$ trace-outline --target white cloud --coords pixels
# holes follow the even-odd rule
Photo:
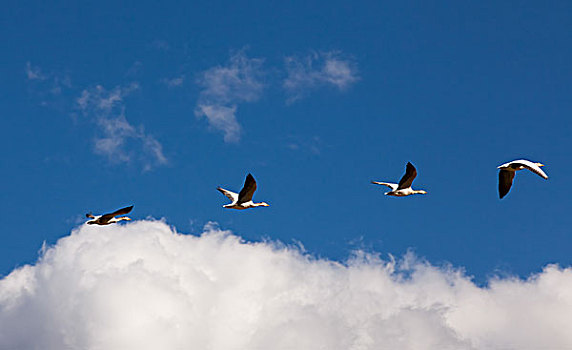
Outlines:
[[[203,89],[200,94],[194,114],[199,117],[206,117],[210,126],[224,133],[225,142],[236,142],[240,140],[241,129],[236,117],[237,104],[243,102],[252,102],[259,99],[264,88],[262,80],[262,59],[249,58],[241,51],[231,56],[227,65],[214,67],[207,70],[200,75],[199,82]]]
[[[342,53],[335,51],[314,53],[302,58],[293,56],[285,58],[285,63],[288,76],[283,82],[283,86],[287,91],[290,96],[287,102],[292,102],[306,96],[312,90],[324,86],[333,86],[340,90],[344,90],[357,81],[358,79],[356,64],[351,59],[343,57]]]
[[[224,141],[228,143],[238,142],[240,139],[241,128],[237,121],[235,116],[237,107],[234,105],[229,107],[215,104],[216,105],[197,105],[196,114],[206,116],[211,126],[216,129],[224,132]]]
[[[138,221],[122,226],[95,227],[83,225],[46,250],[36,264],[20,267],[0,281],[0,349],[104,349],[108,350],[139,349],[284,350],[301,349],[356,350],[379,349],[572,349],[570,326],[572,311],[572,269],[550,265],[526,280],[511,278],[493,279],[486,288],[475,285],[461,270],[435,267],[408,254],[401,261],[385,260],[359,252],[344,264],[305,256],[299,249],[269,242],[248,243],[209,224],[200,237],[180,234],[163,222]]]
[[[114,107],[122,104],[124,97],[139,89],[139,84],[134,82],[125,87],[117,86],[111,90],[107,90],[103,86],[98,85],[93,88],[83,90],[81,95],[77,100],[78,105],[83,112],[93,112],[101,114],[107,114],[111,112]]]
[[[93,120],[97,126],[96,130],[100,133],[94,140],[94,150],[96,154],[106,156],[109,161],[117,163],[130,162],[136,153],[144,163],[144,169],[149,170],[155,165],[167,164],[168,160],[163,153],[161,144],[151,135],[146,134],[142,126],[135,127],[128,122],[125,116],[125,110],[124,97],[140,88],[136,82],[125,87],[117,86],[110,91],[99,85],[93,88],[84,90],[76,101],[78,106],[85,115],[93,117]],[[138,142],[143,152],[133,150],[132,142]]]

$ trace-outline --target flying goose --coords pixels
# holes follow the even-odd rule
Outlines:
[[[382,182],[375,181],[371,181],[372,184],[383,185],[391,188],[391,191],[385,193],[385,195],[396,196],[406,196],[414,194],[426,194],[427,192],[423,190],[413,190],[411,187],[413,181],[417,175],[417,172],[414,166],[408,161],[406,168],[406,172],[401,179],[398,184]]]
[[[91,225],[93,224],[100,225],[107,225],[119,222],[123,220],[131,221],[131,218],[125,216],[116,218],[115,216],[120,215],[128,214],[132,210],[133,206],[129,206],[115,211],[115,212],[110,213],[99,216],[95,216],[90,213],[86,214],[86,218],[94,219],[86,222]]]
[[[540,167],[544,166],[543,164],[529,161],[530,160],[519,159],[521,160],[515,160],[498,166],[499,172],[499,184],[498,188],[499,192],[499,197],[502,199],[510,190],[516,171],[524,169],[527,169],[536,174],[544,178],[544,179],[548,179],[548,177],[544,171]]]
[[[227,190],[217,186],[217,190],[224,194],[228,198],[233,202],[222,206],[231,209],[237,209],[241,210],[261,206],[270,206],[266,202],[254,203],[252,200],[253,195],[257,187],[256,182],[253,176],[249,173],[247,176],[243,187],[238,194]]]

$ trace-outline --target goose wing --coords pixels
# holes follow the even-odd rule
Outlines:
[[[515,175],[515,171],[501,170],[499,172],[499,185],[498,183],[499,197],[502,199],[510,190]]]
[[[230,200],[234,203],[235,202],[236,202],[238,198],[238,194],[231,191],[229,191],[220,187],[217,187],[217,190],[221,192],[223,194]]]
[[[413,181],[417,175],[417,172],[415,167],[409,162],[408,161],[406,168],[406,172],[402,178],[401,179],[398,185],[398,189],[402,189],[411,187]]]
[[[381,185],[389,187],[392,191],[394,191],[398,188],[398,184],[382,182],[375,181],[371,181],[372,184]]]
[[[114,212],[102,215],[103,216],[99,219],[103,222],[106,222],[113,218],[114,217],[119,215],[123,215],[127,214],[132,210],[133,206],[129,206],[129,207],[122,208],[117,210]]]
[[[511,163],[515,164],[520,165],[532,172],[546,179],[548,178],[547,174],[535,163],[527,160],[519,160],[511,162]]]
[[[254,178],[251,174],[248,174],[245,180],[245,183],[238,196],[238,202],[236,203],[243,203],[248,202],[252,200],[253,195],[257,188],[256,182]]]

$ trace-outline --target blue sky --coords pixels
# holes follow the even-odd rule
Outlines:
[[[139,3],[93,2],[77,4],[8,3],[0,15],[2,56],[0,94],[3,123],[0,133],[2,156],[0,276],[35,260],[44,240],[51,245],[80,223],[86,211],[103,212],[134,204],[133,218],[162,218],[182,232],[199,233],[207,222],[213,221],[248,240],[267,239],[301,243],[313,255],[342,260],[355,248],[400,256],[410,249],[436,264],[451,263],[481,281],[494,274],[516,274],[524,277],[550,263],[570,266],[571,229],[569,175],[572,124],[570,120],[572,67],[570,2],[477,2],[332,2],[294,1],[286,3],[217,1],[202,4],[193,2]],[[496,166],[519,157],[546,163],[547,182],[531,173],[520,172],[508,197],[498,200]],[[218,186],[238,190],[249,171],[259,181],[255,199],[269,202],[271,207],[239,212],[222,209],[227,200],[214,189]],[[369,184],[370,179],[398,181],[409,160],[419,169],[415,187],[428,190],[428,195],[405,198],[384,198],[384,189]]]

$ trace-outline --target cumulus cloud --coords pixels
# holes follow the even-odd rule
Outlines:
[[[110,91],[99,85],[89,89],[83,90],[80,96],[76,101],[78,107],[85,115],[93,117],[99,134],[94,141],[94,153],[107,157],[110,162],[125,163],[132,161],[135,154],[139,155],[139,159],[144,162],[144,170],[148,170],[157,165],[167,164],[167,159],[163,153],[161,144],[152,136],[147,134],[142,126],[136,127],[130,124],[125,117],[125,109],[124,98],[140,87],[136,82],[124,87],[118,85]],[[136,151],[135,147],[144,151]],[[134,146],[135,141],[138,145]]]
[[[285,61],[287,76],[283,83],[283,86],[289,95],[288,102],[293,102],[307,95],[312,90],[324,86],[333,86],[341,91],[347,88],[358,80],[356,64],[350,59],[344,57],[339,51],[332,51],[328,52],[314,52],[305,57],[298,57],[294,56],[286,57]]]
[[[194,114],[199,117],[206,117],[210,126],[223,132],[225,142],[236,142],[240,141],[241,128],[236,118],[236,112],[238,103],[255,101],[259,99],[264,88],[262,80],[263,73],[262,68],[263,60],[256,58],[248,58],[242,50],[231,56],[229,61],[226,65],[213,67],[200,74],[198,82],[203,89],[200,94]]]
[[[399,260],[383,260],[376,256],[358,252],[344,263],[313,258],[296,248],[270,242],[251,243],[209,224],[200,236],[180,234],[161,221],[137,221],[123,226],[97,227],[82,225],[51,247],[45,248],[37,263],[18,268],[0,281],[0,349],[104,349],[108,350],[139,349],[209,349],[214,350],[253,349],[268,350],[316,349],[341,350],[392,349],[563,349],[572,347],[570,324],[572,312],[572,269],[549,265],[541,272],[525,280],[514,278],[492,279],[487,287],[478,287],[460,269],[436,267],[409,254]]]

